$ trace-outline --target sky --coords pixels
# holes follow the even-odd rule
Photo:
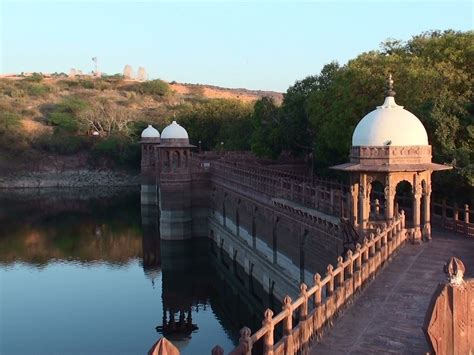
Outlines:
[[[73,67],[89,73],[93,68],[92,57],[98,57],[99,70],[108,74],[121,73],[127,63],[136,71],[140,65],[145,67],[150,77],[171,81],[208,84],[226,87],[284,91],[297,80],[318,73],[324,65],[334,60],[342,64],[366,51],[379,49],[380,43],[389,38],[406,40],[425,31],[436,29],[473,30],[473,3],[469,1],[382,1],[299,1],[279,0],[243,1],[217,0],[204,2],[195,0],[179,1],[147,0],[134,2],[121,0],[83,1],[61,0],[47,2],[19,0],[0,0],[0,73],[41,72],[68,72]]]

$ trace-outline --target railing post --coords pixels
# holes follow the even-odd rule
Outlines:
[[[453,217],[454,221],[458,221],[459,219],[459,212],[457,203],[454,203],[453,212]],[[455,230],[456,230],[455,226],[454,229]]]
[[[316,209],[318,206],[318,188],[319,187],[315,186],[313,188],[314,190],[313,205]]]
[[[286,296],[283,301],[283,310],[285,310],[287,314],[286,318],[284,319],[283,330],[283,334],[286,338],[285,343],[285,354],[293,354],[294,352],[292,332],[292,327],[293,329],[292,322],[293,312],[292,305],[292,301],[290,297]]]
[[[329,281],[326,286],[326,297],[328,298],[332,296],[334,289],[334,284],[333,267],[330,263],[327,267],[327,271],[326,275],[330,277]]]
[[[313,278],[314,282],[314,285],[317,286],[316,292],[314,294],[314,298],[313,303],[314,301],[315,314],[313,320],[314,327],[314,331],[317,335],[318,334],[321,328],[324,323],[323,311],[322,300],[322,292],[321,275],[318,273],[316,273]]]
[[[303,282],[300,286],[300,297],[304,297],[304,301],[300,308],[300,321],[305,320],[307,319],[308,309],[308,302],[307,289],[307,285],[304,283]]]
[[[337,268],[341,268],[342,270],[338,275],[336,288],[337,287],[341,287],[343,286],[344,278],[343,258],[344,257],[340,256],[337,259]]]
[[[465,204],[464,207],[464,220],[465,226],[464,224],[465,229],[464,231],[467,238],[469,235],[469,229],[470,217],[469,213],[470,213],[469,209],[469,205]]]
[[[352,257],[353,253],[352,250],[349,249],[346,254],[347,255],[347,259],[346,260],[350,261],[349,265],[348,266],[348,278],[351,278],[353,275],[354,267]]]
[[[315,308],[321,304],[322,299],[321,280],[321,275],[318,273],[317,272],[314,276],[314,284],[318,287],[315,293],[314,294],[314,306]]]
[[[263,326],[266,327],[267,331],[264,336],[263,340],[264,346],[264,355],[273,355],[274,353],[273,347],[274,345],[274,334],[273,314],[272,310],[268,309],[267,308],[264,315],[265,317],[262,323]]]
[[[308,316],[308,303],[307,286],[304,282],[300,286],[300,297],[303,297],[304,301],[300,307],[299,319],[300,327],[300,340],[305,347],[308,342],[311,335],[310,329],[309,329],[307,320]]]
[[[241,350],[241,354],[247,355],[251,355],[252,354],[252,350],[251,335],[251,330],[247,327],[245,327],[240,330],[239,346]]]

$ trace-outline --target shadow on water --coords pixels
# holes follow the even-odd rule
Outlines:
[[[90,190],[48,190],[0,192],[0,271],[2,286],[9,289],[9,307],[22,307],[15,304],[15,292],[27,291],[27,271],[32,268],[47,271],[50,266],[65,268],[71,265],[78,266],[69,277],[90,277],[79,272],[85,268],[100,273],[104,265],[117,271],[124,281],[123,285],[137,282],[133,267],[134,263],[139,265],[146,277],[145,289],[128,290],[133,299],[128,299],[151,321],[121,323],[120,332],[147,335],[128,341],[138,343],[120,347],[122,353],[144,353],[161,334],[173,341],[183,353],[209,353],[214,345],[221,344],[227,352],[237,344],[240,330],[245,324],[254,330],[260,328],[263,311],[267,306],[279,310],[281,305],[266,293],[258,282],[247,276],[240,266],[235,264],[208,238],[199,238],[183,241],[165,241],[160,239],[159,212],[155,206],[140,206],[139,191],[134,189]],[[118,336],[114,334],[109,338],[104,334],[100,344],[77,339],[77,344],[59,344],[47,337],[42,337],[35,345],[39,353],[61,352],[76,353],[88,352],[105,353],[102,349],[113,349],[114,344],[104,344]],[[9,324],[9,329],[2,331],[0,335],[6,340],[0,348],[1,353],[21,353],[21,347],[16,343],[14,334],[23,332],[19,314],[6,312],[0,318],[1,325]],[[104,312],[106,303],[122,303],[117,289],[102,289],[99,285],[86,288],[87,280],[83,279],[84,298],[74,301],[86,303],[96,291],[94,302],[102,298]],[[73,309],[66,312],[58,310],[54,320],[31,316],[30,322],[39,322],[48,328],[48,322],[69,324],[68,333],[83,332],[83,328],[75,329],[70,319]],[[56,291],[41,289],[52,286],[38,279],[39,286],[34,297],[28,298],[31,307],[41,307],[42,294]],[[101,316],[104,333],[114,317],[106,313]],[[128,320],[131,310],[115,308],[113,312],[122,312]],[[8,273],[15,273],[16,281],[9,281]],[[84,309],[92,309],[93,305],[83,304]],[[156,291],[161,292],[161,300],[155,296]],[[154,292],[149,292],[150,282]],[[85,327],[78,322],[77,327]]]

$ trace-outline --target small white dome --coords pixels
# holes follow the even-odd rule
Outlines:
[[[421,121],[413,114],[395,103],[394,97],[388,96],[385,100],[384,104],[368,114],[359,122],[354,131],[352,138],[352,146],[382,146],[386,145],[397,146],[412,146],[429,145],[427,133]]]
[[[189,139],[189,137],[187,131],[175,121],[174,120],[171,124],[164,128],[162,132],[161,138],[164,139]]]
[[[141,137],[144,138],[159,138],[160,136],[160,132],[151,125],[148,125],[148,127],[142,131]]]

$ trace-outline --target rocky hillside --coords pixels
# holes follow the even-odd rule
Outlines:
[[[50,174],[91,169],[116,169],[120,166],[138,168],[140,156],[138,143],[140,131],[150,123],[162,130],[171,120],[176,119],[186,126],[191,137],[197,141],[202,141],[203,149],[212,149],[223,140],[227,149],[250,149],[249,136],[235,134],[239,129],[251,134],[251,117],[254,102],[264,96],[270,96],[278,105],[282,100],[282,93],[222,88],[210,85],[170,83],[159,80],[141,82],[123,79],[119,76],[107,76],[100,78],[85,76],[70,78],[64,75],[48,76],[34,74],[26,77],[18,76],[0,77],[0,175],[31,171]]]
[[[171,82],[170,87],[175,93],[183,95],[195,95],[197,94],[203,97],[209,98],[232,99],[240,100],[244,102],[252,102],[264,97],[271,97],[279,106],[283,99],[283,94],[278,92],[257,90],[250,90],[242,88],[233,89],[231,88],[224,88],[212,85],[192,84]]]

